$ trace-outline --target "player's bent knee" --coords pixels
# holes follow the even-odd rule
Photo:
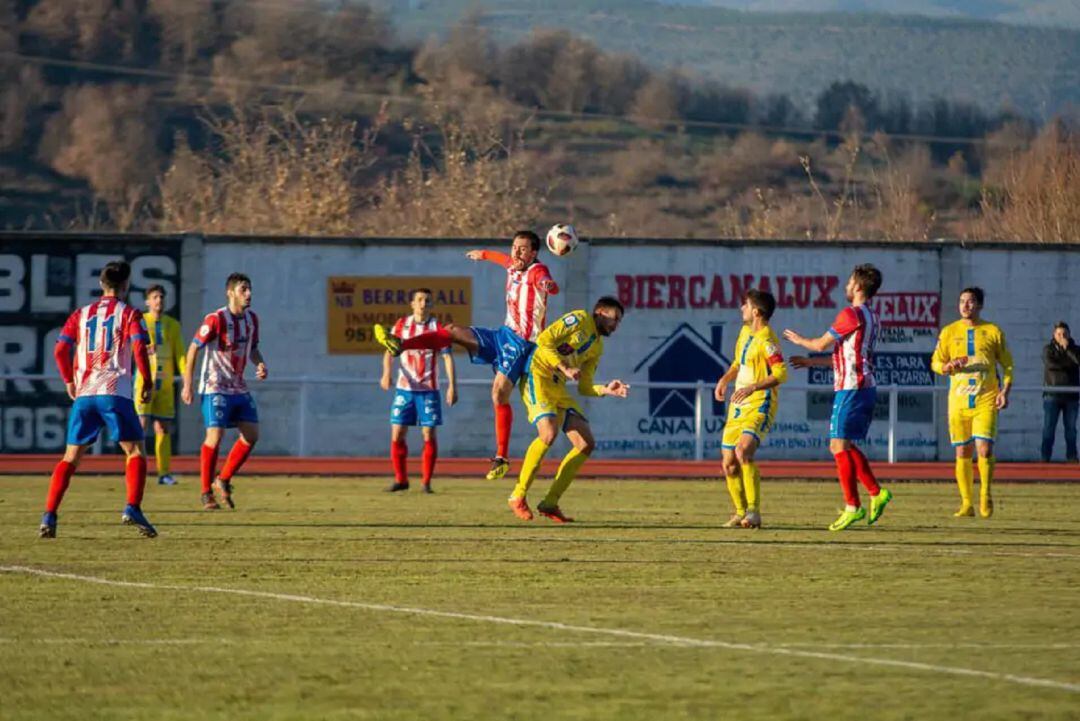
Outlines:
[[[537,431],[539,440],[548,446],[553,445],[557,437],[558,433],[557,429],[553,426],[548,427],[545,423],[545,425],[538,425]]]

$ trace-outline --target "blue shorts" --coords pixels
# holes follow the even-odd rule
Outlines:
[[[390,414],[390,422],[395,425],[410,426],[433,427],[442,425],[441,402],[441,394],[437,391],[411,391],[398,389],[395,392]]]
[[[856,441],[864,440],[867,436],[872,419],[877,394],[876,387],[859,389],[836,391],[830,423],[829,438]]]
[[[90,445],[96,440],[103,426],[107,426],[110,437],[115,441],[143,441],[144,434],[132,399],[108,395],[78,397],[74,402],[69,418],[68,430],[66,444],[71,445]]]
[[[202,397],[202,411],[205,428],[235,428],[239,422],[244,422],[257,424],[259,420],[256,406],[251,395],[247,393],[241,394],[216,394],[207,394]]]
[[[506,376],[512,383],[516,383],[524,373],[526,363],[536,345],[520,337],[506,325],[496,329],[474,327],[470,328],[476,337],[479,347],[475,354],[470,354],[470,359],[474,364],[489,365],[496,371]]]

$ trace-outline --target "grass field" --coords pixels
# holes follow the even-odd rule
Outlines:
[[[190,478],[177,488],[149,487],[145,508],[162,535],[149,541],[118,523],[123,496],[121,479],[76,477],[60,515],[59,539],[37,540],[36,529],[47,482],[42,478],[0,476],[0,719],[340,719],[718,719],[1076,719],[1080,708],[1080,487],[999,484],[996,518],[953,520],[954,489],[945,485],[896,484],[896,499],[879,525],[832,535],[822,529],[835,517],[840,491],[831,483],[765,483],[765,530],[722,531],[729,503],[720,483],[582,481],[570,489],[563,507],[581,522],[567,526],[515,520],[505,506],[508,484],[446,480],[434,496],[382,494],[380,480],[239,478],[236,511],[202,512]]]

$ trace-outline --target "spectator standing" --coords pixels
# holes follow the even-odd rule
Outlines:
[[[1044,392],[1043,398],[1044,410],[1044,420],[1041,456],[1043,462],[1050,462],[1054,443],[1058,416],[1062,415],[1066,448],[1066,461],[1077,462],[1077,417],[1080,404],[1080,392]],[[1072,338],[1069,327],[1064,321],[1059,321],[1054,328],[1052,341],[1044,347],[1042,355],[1044,366],[1044,386],[1080,386],[1080,348]]]

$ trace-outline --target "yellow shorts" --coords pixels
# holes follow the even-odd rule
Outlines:
[[[534,424],[543,417],[553,417],[561,429],[568,414],[575,414],[583,419],[586,417],[576,399],[572,397],[564,382],[531,370],[524,374],[519,384],[522,399],[527,411],[529,423]]]
[[[733,451],[744,433],[751,435],[758,439],[759,445],[763,444],[774,422],[776,411],[776,403],[771,403],[766,406],[759,404],[754,406],[744,407],[729,404],[728,417],[723,428],[722,441],[722,449]]]
[[[175,418],[175,387],[172,383],[152,393],[151,403],[144,405],[138,402],[139,393],[141,385],[141,378],[135,383],[135,401],[136,413],[140,416],[147,416],[162,420],[171,420]]]
[[[953,446],[965,445],[975,440],[995,441],[998,427],[998,411],[995,405],[996,395],[991,393],[979,396],[953,395],[949,396],[948,420],[950,439]]]

